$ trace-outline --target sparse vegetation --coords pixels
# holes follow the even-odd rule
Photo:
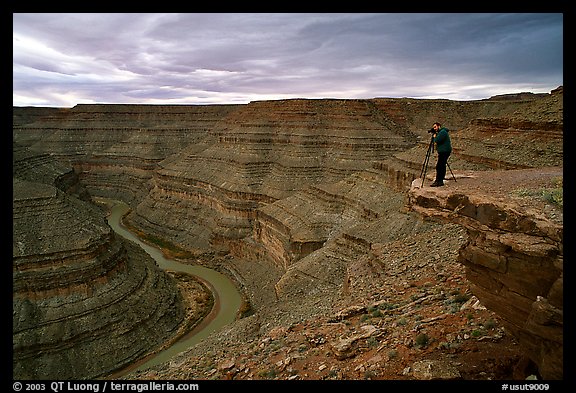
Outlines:
[[[376,375],[374,371],[370,370],[366,370],[364,374],[364,379],[369,380],[373,379]]]
[[[550,187],[536,189],[520,188],[516,189],[512,191],[512,195],[522,198],[538,198],[552,205],[554,205],[560,208],[563,208],[563,177],[557,177],[552,179]]]
[[[385,302],[383,303],[381,303],[378,307],[382,310],[394,310],[392,309],[398,308],[398,304]]]
[[[374,348],[378,346],[379,342],[379,340],[375,337],[369,337],[366,341],[368,345],[370,348]]]
[[[496,326],[496,322],[492,319],[490,319],[483,324],[483,325],[485,329],[490,330],[495,328]]]
[[[155,246],[160,249],[165,256],[169,258],[179,258],[183,259],[190,258],[194,256],[191,252],[179,247],[172,243],[164,239],[151,234],[148,234],[132,226],[127,226],[132,232],[136,233],[139,238],[144,242]]]
[[[419,348],[423,348],[427,346],[429,342],[429,338],[425,333],[421,333],[417,335],[415,339],[415,345]]]
[[[261,370],[258,375],[262,378],[265,379],[275,379],[277,376],[277,371],[273,368],[269,368],[271,369]]]
[[[462,304],[469,300],[471,297],[471,295],[467,294],[465,294],[457,293],[453,299],[453,302],[460,304]]]
[[[463,294],[456,290],[450,293],[452,297],[444,300],[444,304],[445,304],[449,312],[453,314],[458,312],[463,304],[471,298],[471,295],[467,294]]]

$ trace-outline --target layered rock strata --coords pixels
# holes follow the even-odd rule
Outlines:
[[[36,152],[49,153],[63,162],[75,168],[87,189],[93,195],[119,199],[134,205],[147,194],[151,187],[148,183],[158,162],[187,146],[201,144],[214,124],[237,107],[232,105],[195,106],[178,105],[78,105],[70,109],[54,111],[36,110],[27,117],[21,109],[14,112],[14,140]]]
[[[51,155],[47,153],[40,153],[33,151],[26,147],[13,143],[12,168],[13,178],[18,179],[50,184],[65,192],[76,196],[81,199],[86,201],[90,200],[90,196],[83,184],[79,180],[78,174],[70,167],[57,160]]]
[[[289,196],[309,185],[336,182],[355,172],[371,167],[373,162],[394,152],[413,145],[412,140],[401,134],[374,115],[371,103],[364,100],[285,100],[287,101],[254,102],[231,113],[214,127],[211,132],[215,142],[200,149],[195,145],[183,150],[177,155],[160,162],[154,177],[152,190],[129,218],[134,225],[157,236],[164,236],[166,227],[176,245],[196,252],[218,248],[238,248],[236,241],[250,235],[259,208]]]
[[[484,305],[498,314],[517,338],[527,354],[537,365],[542,376],[546,379],[563,379],[563,222],[561,213],[556,212],[534,195],[539,195],[564,175],[561,167],[526,170],[476,172],[445,187],[436,188],[422,187],[417,179],[409,192],[408,206],[423,215],[461,224],[468,230],[469,240],[459,251],[459,259],[465,266],[474,293]],[[534,196],[526,201],[514,197],[514,189],[520,189],[523,194]]]
[[[391,193],[380,173],[364,171],[351,175],[336,183],[311,186],[288,197],[258,209],[254,227],[254,239],[265,246],[270,256],[285,270],[294,262],[322,247],[328,239],[333,239],[343,230],[364,222],[373,221],[381,216],[386,209],[386,205],[381,202],[391,197]]]
[[[374,167],[387,173],[389,185],[400,191],[405,192],[410,188],[412,181],[421,176],[426,153],[430,142],[430,134],[424,133],[423,126],[439,120],[451,130],[453,151],[449,161],[451,168],[462,170],[516,169],[563,165],[563,90],[561,86],[548,94],[541,95],[525,94],[508,95],[505,99],[497,96],[486,100],[462,102],[456,102],[447,100],[375,99],[376,104],[380,110],[384,110],[402,128],[418,130],[418,143],[415,147],[399,152],[374,163]],[[427,174],[434,172],[435,162],[431,162]]]
[[[163,208],[162,198],[173,198],[167,206],[177,202],[194,206],[194,214],[178,213],[181,222],[184,214],[194,223],[191,229],[169,224],[181,247],[194,250],[223,245],[251,231],[250,210],[283,198],[311,184],[336,182],[353,172],[374,166],[388,173],[390,184],[403,191],[418,174],[427,144],[426,126],[437,120],[447,124],[453,132],[470,128],[473,134],[481,122],[497,125],[500,117],[510,118],[520,125],[523,112],[532,111],[538,119],[529,129],[538,130],[549,123],[561,128],[561,89],[549,95],[519,95],[507,100],[496,99],[464,102],[445,100],[392,99],[380,98],[369,100],[290,100],[255,102],[245,105],[198,106],[112,105],[79,105],[71,109],[51,110],[41,108],[26,116],[22,107],[14,112],[14,139],[40,152],[48,152],[73,165],[92,194],[122,199],[134,206],[149,197],[131,218],[135,224],[159,237],[162,231],[152,229],[161,225],[153,215],[171,215],[169,207]],[[454,160],[461,156],[464,163],[476,161],[475,165],[505,165],[497,158],[477,158],[471,150],[455,146]],[[466,136],[462,133],[456,140],[471,139],[473,148],[483,144],[486,134]],[[535,157],[549,156],[542,151],[558,151],[558,137],[553,146],[534,149]],[[409,156],[419,137],[425,141],[414,149],[415,158]],[[514,147],[514,140],[499,149],[503,152]],[[529,133],[537,138],[537,132]]]
[[[174,281],[157,267],[149,255],[132,243],[117,237],[105,221],[103,212],[94,205],[67,194],[63,189],[89,199],[72,168],[54,160],[52,156],[15,145],[13,159],[13,378],[19,379],[89,379],[102,375],[133,362],[173,338],[183,322],[184,310],[181,296]]]
[[[316,187],[293,195],[299,202],[291,204],[277,202],[262,209],[267,215],[259,215],[255,237],[259,243],[263,243],[278,263],[282,263],[282,275],[275,286],[276,296],[281,299],[291,299],[323,293],[338,293],[347,297],[363,296],[363,281],[386,282],[393,269],[390,262],[378,257],[378,248],[407,236],[417,238],[438,225],[423,223],[416,215],[402,212],[404,196],[387,187],[386,174],[375,171],[366,171],[352,175],[338,183]],[[283,254],[273,253],[283,249]],[[269,217],[275,217],[277,221],[272,221]],[[313,239],[314,243],[305,239]]]
[[[522,95],[469,102],[378,98],[370,100],[290,100],[258,102],[226,108],[182,107],[167,110],[159,105],[157,116],[155,106],[79,106],[67,111],[14,116],[16,120],[27,123],[14,126],[14,139],[40,152],[56,151],[54,156],[73,164],[92,192],[97,195],[118,197],[132,204],[131,224],[143,232],[195,254],[228,253],[229,261],[256,293],[258,286],[272,287],[277,298],[302,300],[335,293],[352,293],[360,288],[364,276],[383,281],[387,277],[386,262],[377,261],[377,252],[395,231],[417,233],[421,229],[412,216],[389,211],[396,194],[390,188],[404,192],[419,175],[430,136],[426,131],[435,120],[449,126],[453,137],[454,153],[449,161],[454,171],[536,167],[561,165],[563,154],[562,88],[547,95]],[[259,264],[272,271],[268,279],[248,271],[260,269]],[[177,122],[187,122],[184,133],[179,133]],[[197,113],[211,113],[207,122]],[[430,163],[427,176],[432,176],[434,163]],[[260,299],[270,299],[269,290]],[[188,133],[194,142],[187,143]]]

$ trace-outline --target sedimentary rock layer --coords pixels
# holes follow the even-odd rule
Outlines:
[[[461,224],[468,230],[469,240],[460,250],[460,260],[467,268],[467,277],[473,285],[473,292],[486,306],[500,315],[518,339],[530,358],[537,364],[543,377],[547,379],[563,379],[563,220],[554,213],[547,217],[542,202],[535,198],[523,205],[509,192],[518,186],[527,187],[536,191],[533,195],[540,195],[543,191],[539,187],[563,176],[562,167],[547,168],[479,173],[468,179],[462,179],[448,187],[436,189],[426,187],[422,189],[416,180],[409,192],[408,206],[426,216],[435,217]],[[495,182],[508,192],[493,192]]]
[[[517,154],[506,154],[517,148],[516,140],[507,132],[511,127],[525,132],[515,133],[520,139],[540,137],[540,130],[562,129],[561,92],[549,95],[535,96],[520,95],[511,100],[500,99],[460,102],[445,100],[430,100],[378,98],[370,100],[308,100],[302,99],[253,102],[247,105],[78,105],[72,109],[49,110],[45,108],[36,109],[30,115],[20,107],[14,114],[14,139],[38,152],[47,152],[74,166],[87,189],[94,195],[118,198],[131,204],[134,212],[130,217],[132,224],[147,232],[195,252],[217,247],[229,248],[229,243],[250,233],[256,209],[289,196],[310,185],[336,182],[357,171],[373,167],[388,173],[389,183],[398,189],[404,189],[417,177],[427,144],[426,128],[434,121],[441,121],[455,133],[453,165],[514,168],[542,164],[552,165],[551,156],[562,162],[562,133],[550,132],[546,144],[533,143],[533,160],[517,161]],[[536,120],[527,123],[522,114],[533,113]],[[488,134],[494,137],[493,147],[487,139]],[[498,136],[491,135],[495,130],[504,130]],[[163,234],[162,227],[167,227],[169,235]]]
[[[267,102],[254,102],[230,113],[211,129],[213,143],[201,149],[194,145],[181,151],[177,160],[173,157],[159,163],[160,168],[152,179],[153,189],[129,218],[134,225],[161,236],[163,226],[170,228],[171,233],[179,233],[179,238],[172,237],[182,247],[196,250],[209,247],[228,246],[234,241],[250,234],[257,209],[284,198],[309,185],[336,182],[353,173],[371,166],[374,161],[412,145],[411,139],[397,132],[375,115],[371,102],[363,100],[287,100]]]
[[[105,221],[101,209],[72,197],[52,185],[15,178],[13,182],[13,378],[18,379],[91,379],[126,365],[149,352],[174,335],[184,316],[181,296],[172,280],[160,270],[145,252],[133,244],[116,237]]]
[[[21,107],[14,113],[14,140],[36,152],[49,153],[66,163],[74,167],[88,190],[93,195],[122,199],[131,204],[142,199],[150,189],[148,183],[158,162],[189,145],[201,144],[214,124],[237,106],[230,105],[197,106],[175,105],[77,105],[75,108],[57,111],[37,110],[27,117]]]
[[[69,110],[39,111],[28,116],[20,111],[15,115],[14,139],[40,153],[49,153],[73,166],[94,195],[117,197],[131,204],[133,209],[128,221],[143,232],[193,253],[229,252],[237,266],[254,261],[274,267],[274,289],[277,297],[284,299],[360,287],[362,272],[370,270],[376,280],[385,276],[381,263],[372,263],[373,245],[386,243],[386,231],[394,233],[394,224],[404,227],[404,231],[419,230],[413,217],[395,216],[396,220],[389,221],[388,187],[405,192],[419,175],[430,137],[426,131],[434,121],[440,121],[451,130],[454,150],[449,162],[454,170],[491,170],[501,168],[523,168],[562,165],[563,151],[562,89],[547,95],[525,95],[467,102],[378,98],[370,100],[288,100],[255,102],[234,106],[196,106],[80,105]],[[480,248],[482,236],[470,235]],[[433,176],[434,165],[431,161],[427,177]],[[485,278],[491,280],[492,271],[484,271]]]
[[[90,196],[84,186],[80,183],[78,175],[71,167],[64,164],[56,159],[51,155],[47,153],[41,153],[33,151],[26,147],[13,143],[13,155],[12,168],[13,178],[30,181],[55,185],[59,189],[76,196],[83,200],[89,200]]]

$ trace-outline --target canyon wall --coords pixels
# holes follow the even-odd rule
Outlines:
[[[419,177],[430,136],[427,131],[435,120],[451,129],[454,151],[450,164],[455,173],[563,166],[563,108],[561,87],[550,94],[471,101],[427,100],[379,98],[368,100],[310,100],[302,99],[253,102],[247,105],[211,106],[81,105],[65,110],[37,110],[27,116],[25,108],[14,108],[14,141],[39,154],[46,154],[74,168],[77,176],[91,194],[122,199],[134,208],[126,220],[135,228],[165,242],[183,255],[207,262],[226,254],[248,291],[257,292],[262,282],[250,281],[248,272],[265,264],[275,272],[270,286],[276,299],[295,299],[355,292],[365,279],[385,280],[386,273],[369,261],[375,249],[410,232],[416,234],[426,226],[417,215],[402,214],[398,209],[413,181]],[[528,351],[536,362],[543,359]],[[435,171],[431,162],[428,177]]]
[[[536,196],[563,176],[562,167],[547,168],[485,172],[478,172],[459,180],[449,188],[439,189],[423,188],[415,180],[408,194],[408,206],[423,215],[462,225],[467,229],[470,240],[459,249],[459,261],[464,264],[475,295],[490,309],[496,312],[518,339],[520,343],[539,367],[540,374],[546,379],[563,379],[563,224],[562,215],[545,204]],[[510,191],[522,186],[525,193],[533,197],[517,198],[513,192],[503,193],[502,189]],[[530,194],[524,190],[534,190]]]
[[[184,319],[184,308],[182,297],[173,280],[157,267],[153,259],[139,247],[117,236],[107,224],[102,210],[90,202],[88,193],[78,182],[73,169],[43,153],[35,153],[24,147],[14,146],[13,165],[13,379],[91,379],[111,372],[132,363],[175,337]]]

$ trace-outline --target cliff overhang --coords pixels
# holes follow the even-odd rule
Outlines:
[[[469,238],[459,251],[459,260],[466,268],[466,273],[474,293],[486,307],[498,314],[507,328],[516,336],[524,352],[537,366],[542,377],[546,379],[563,379],[563,220],[561,207],[552,204],[540,196],[562,181],[563,167],[552,167],[521,170],[486,171],[459,173],[443,187],[432,188],[420,179],[414,180],[407,195],[407,208],[420,213],[424,217],[460,224],[467,229]]]

